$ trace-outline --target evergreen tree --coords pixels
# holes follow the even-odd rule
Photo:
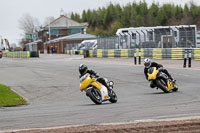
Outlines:
[[[98,35],[106,35],[115,34],[116,30],[119,28],[127,27],[150,26],[159,26],[185,24],[197,24],[197,26],[200,26],[200,6],[196,5],[192,2],[191,2],[189,6],[186,3],[184,7],[179,6],[181,5],[167,4],[159,5],[159,3],[153,3],[148,7],[146,2],[144,1],[137,3],[136,2],[130,3],[126,4],[128,5],[121,6],[118,4],[114,4],[110,3],[107,7],[98,8],[97,10],[83,10],[82,15],[82,16],[76,13],[72,13],[71,15],[71,19],[72,19],[79,22],[87,22],[89,25],[87,32],[90,33]]]

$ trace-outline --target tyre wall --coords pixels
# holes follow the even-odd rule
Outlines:
[[[103,49],[93,50],[89,50],[89,57],[106,58],[113,58],[118,57],[123,58],[134,57],[135,52],[137,57],[138,57],[140,51],[141,58],[145,58],[162,59],[173,59],[171,60],[183,59],[184,57],[184,55],[186,52],[188,57],[190,52],[192,56],[192,59],[196,60],[200,60],[200,48],[185,49],[181,48],[162,48],[164,49],[158,48],[143,48],[141,49]],[[69,50],[68,49],[67,54],[71,54],[75,53],[71,50]],[[83,51],[79,51],[79,54],[83,54],[84,53]]]

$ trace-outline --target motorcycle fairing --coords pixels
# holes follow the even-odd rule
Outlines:
[[[83,91],[84,90],[91,84],[92,80],[90,77],[89,73],[88,76],[87,74],[85,78],[80,84],[80,90]]]
[[[172,83],[169,79],[167,83],[168,87],[168,88],[166,89],[171,90],[178,87],[177,86],[177,85]]]
[[[101,91],[102,99],[102,100],[106,100],[109,99],[108,92],[107,88],[99,82],[97,80],[96,82],[92,82],[91,85],[97,88]]]
[[[156,75],[157,75],[159,71],[155,68],[157,67],[154,67],[150,69],[154,69],[153,70],[151,74],[149,73],[147,73],[148,77],[148,80],[155,80],[156,79]]]

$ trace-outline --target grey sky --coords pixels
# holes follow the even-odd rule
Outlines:
[[[71,12],[82,13],[83,10],[92,9],[96,9],[99,7],[104,7],[108,5],[110,1],[114,4],[118,3],[121,5],[125,5],[130,2],[132,3],[134,1],[138,2],[141,0],[0,0],[0,36],[1,36],[8,39],[10,43],[18,43],[18,41],[23,37],[19,35],[23,32],[19,29],[19,20],[23,15],[28,13],[29,14],[33,17],[37,18],[40,22],[42,24],[44,23],[44,19],[47,17],[52,16],[55,18],[59,17],[61,8],[63,8],[64,12],[67,13]],[[164,3],[172,3],[180,5],[185,5],[183,4],[188,3],[192,0],[150,0],[146,0],[149,6],[153,1],[155,2],[159,2],[161,6]],[[200,5],[200,0],[193,0],[197,5]]]

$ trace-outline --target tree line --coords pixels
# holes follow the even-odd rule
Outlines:
[[[87,10],[83,10],[82,14],[74,13],[72,11],[71,18],[71,19],[81,23],[86,21],[89,25],[87,32],[91,34],[100,35],[114,35],[119,28],[135,27],[146,26],[144,27],[153,26],[160,26],[183,25],[193,25],[193,24],[200,28],[200,6],[196,5],[195,3],[191,2],[189,4],[185,4],[183,8],[181,5],[169,4],[158,5],[160,4],[158,3],[152,3],[149,7],[145,1],[137,3],[136,2],[130,3],[124,6],[120,6],[119,4],[114,4],[110,3],[107,7],[99,7],[98,9],[94,10],[89,9]]]

